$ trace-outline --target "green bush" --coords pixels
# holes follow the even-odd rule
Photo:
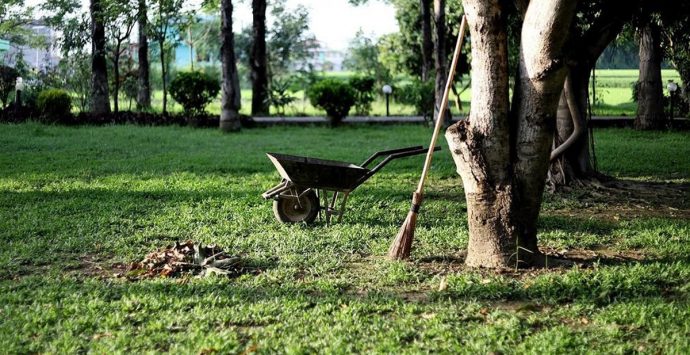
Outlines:
[[[218,94],[220,90],[220,84],[217,78],[201,72],[182,72],[177,74],[175,78],[170,84],[170,93],[174,100],[183,106],[185,113],[193,115],[198,115],[204,113],[205,108]]]
[[[37,108],[42,118],[51,121],[57,121],[64,120],[71,115],[72,100],[70,96],[66,91],[59,89],[47,89],[39,92],[36,102]]]
[[[357,115],[368,116],[372,108],[372,103],[375,98],[374,88],[376,81],[373,77],[367,76],[361,77],[357,76],[351,78],[349,82],[351,87],[355,90],[355,108]]]
[[[275,107],[277,115],[284,115],[286,107],[292,104],[296,99],[290,92],[292,83],[289,79],[273,78],[269,90],[269,94],[268,101],[269,105]]]
[[[342,119],[347,116],[351,108],[355,103],[355,90],[345,82],[335,79],[330,78],[321,80],[310,87],[307,94],[312,105],[325,110],[333,125],[339,124]]]
[[[414,80],[396,91],[396,97],[400,103],[408,105],[414,106],[417,114],[427,117],[432,117],[433,115],[435,103],[435,89],[433,80],[424,82],[420,80]]]
[[[16,80],[20,73],[15,69],[4,65],[0,65],[0,102],[2,102],[2,108],[6,107],[8,103],[7,101],[10,93],[15,90]]]

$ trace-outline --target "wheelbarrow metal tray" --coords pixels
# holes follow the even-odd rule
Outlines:
[[[370,170],[347,162],[328,160],[274,153],[267,153],[267,155],[278,171],[282,178],[292,182],[297,185],[309,188],[333,190],[338,191],[350,191],[357,187],[360,183],[370,172]]]

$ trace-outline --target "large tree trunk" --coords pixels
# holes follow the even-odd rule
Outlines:
[[[239,112],[241,105],[241,100],[238,75],[234,50],[234,36],[232,28],[232,21],[233,5],[231,0],[221,0],[221,47],[222,69],[222,93],[221,104],[220,129],[225,132],[235,131],[239,131],[241,127],[239,117]]]
[[[435,101],[434,120],[439,117],[439,111],[442,104],[443,96],[448,75],[447,68],[446,33],[446,14],[445,12],[446,0],[434,0],[434,10],[435,32],[434,40],[435,64]],[[452,115],[449,109],[445,117],[447,123],[451,122]]]
[[[139,0],[138,7],[138,75],[137,109],[142,110],[150,109],[151,104],[150,84],[149,75],[149,56],[147,28],[147,9],[146,0]]]
[[[640,58],[637,117],[635,121],[635,128],[645,130],[654,130],[664,128],[666,122],[665,118],[663,102],[663,86],[661,74],[661,66],[662,56],[660,44],[660,30],[656,24],[651,21],[647,21],[647,24],[643,26],[641,30],[639,54]]]
[[[446,134],[458,171],[462,178],[466,197],[470,235],[466,264],[475,267],[499,268],[539,264],[541,258],[537,245],[536,226],[549,163],[550,150],[556,123],[556,112],[566,73],[562,51],[575,10],[576,0],[534,1],[529,4],[522,31],[520,74],[517,80],[512,111],[509,104],[507,34],[504,5],[501,0],[463,0],[470,27],[472,42],[472,105],[469,121],[460,122],[450,127]]]
[[[253,38],[250,62],[251,66],[252,94],[252,115],[255,116],[269,115],[268,90],[267,59],[266,42],[266,9],[267,5],[266,0],[252,0],[253,22]]]
[[[108,82],[107,73],[106,48],[105,30],[103,20],[103,7],[100,0],[91,0],[90,4],[91,26],[92,52],[92,82],[91,105],[91,113],[100,114],[110,113],[110,108]]]
[[[422,68],[421,77],[422,81],[426,81],[430,78],[432,69],[433,53],[434,48],[433,41],[431,19],[431,0],[420,0],[422,27]]]

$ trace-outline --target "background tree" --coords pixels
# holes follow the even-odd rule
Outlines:
[[[23,26],[29,23],[33,17],[33,6],[26,6],[24,0],[3,0],[0,4],[0,38],[8,40],[13,43],[21,45],[29,42],[31,38],[31,32],[25,29]]]
[[[233,5],[231,0],[221,0],[221,44],[222,78],[221,110],[220,121],[220,129],[225,132],[239,131],[241,127],[240,123],[239,112],[241,105],[241,94],[239,84],[239,76],[237,70],[234,46],[233,21]]]
[[[148,25],[148,17],[147,15],[148,9],[146,0],[138,0],[137,15],[138,41],[138,71],[137,82],[138,86],[137,95],[137,109],[142,110],[150,109],[151,103],[150,67],[149,58],[149,53],[148,34],[149,30]]]
[[[552,166],[550,170],[549,181],[553,186],[557,186],[584,181],[597,176],[590,152],[590,134],[588,129],[587,114],[589,110],[590,84],[591,73],[603,52],[621,33],[624,27],[632,18],[634,7],[627,6],[623,0],[601,1],[582,2],[578,4],[578,13],[575,24],[571,30],[569,43],[573,48],[568,59],[568,85],[565,89],[561,98],[557,115],[557,128],[554,140],[555,148],[551,155]]]
[[[350,42],[347,56],[343,63],[344,68],[360,73],[366,74],[374,78],[380,84],[384,84],[389,83],[391,76],[389,70],[383,65],[379,59],[379,47],[372,39],[367,37],[360,29]]]
[[[312,55],[311,51],[317,47],[317,42],[315,38],[309,31],[309,12],[307,8],[301,5],[291,9],[286,8],[285,0],[275,0],[272,4],[271,12],[274,18],[269,34],[268,44],[270,77],[275,77],[288,74],[291,67],[304,67],[306,60]]]
[[[105,11],[103,0],[90,0],[91,30],[92,53],[91,106],[91,112],[98,114],[110,113],[110,107],[107,68],[106,51],[105,24]]]
[[[637,100],[638,104],[637,115],[635,121],[635,127],[638,129],[661,129],[665,127],[666,123],[664,110],[663,93],[663,84],[661,74],[661,69],[663,58],[663,53],[661,47],[661,31],[656,14],[653,13],[651,8],[644,6],[638,16],[639,50],[640,63],[639,68],[639,77],[637,89]]]
[[[250,64],[252,87],[252,115],[257,116],[269,114],[268,97],[268,68],[266,38],[266,20],[267,0],[252,0],[253,25],[252,26],[252,44],[251,49]]]
[[[105,13],[106,13],[106,32],[110,40],[110,57],[112,62],[113,72],[113,109],[115,113],[119,113],[119,102],[121,81],[120,68],[120,60],[123,53],[129,49],[128,46],[123,47],[124,44],[128,43],[130,36],[138,17],[138,13],[137,8],[139,4],[132,1],[111,1],[107,2]]]
[[[149,33],[153,39],[157,42],[158,46],[161,69],[163,96],[163,103],[162,110],[163,114],[167,114],[167,98],[168,94],[167,90],[169,66],[167,56],[172,49],[170,43],[178,38],[179,25],[183,20],[186,15],[182,12],[183,0],[156,0],[151,7],[152,12],[152,16],[149,22]]]
[[[432,0],[420,0],[421,25],[422,29],[422,40],[421,53],[422,57],[421,78],[422,81],[426,81],[430,78],[432,69],[433,53],[434,48],[432,32],[431,10]]]
[[[434,37],[434,46],[435,78],[435,112],[434,117],[438,117],[438,112],[441,107],[445,87],[448,75],[447,61],[446,24],[446,0],[433,0],[434,10],[434,22],[435,26]],[[447,122],[451,122],[452,116],[449,109],[446,115]]]
[[[679,7],[673,11],[665,11],[662,18],[664,31],[664,39],[667,59],[669,58],[680,75],[682,83],[682,93],[685,98],[686,110],[690,100],[690,31],[686,30],[690,27],[690,4],[687,2],[680,2],[674,5]]]

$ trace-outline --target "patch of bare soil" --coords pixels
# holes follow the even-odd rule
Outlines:
[[[576,199],[579,206],[575,208],[569,208],[549,211],[545,212],[552,215],[561,215],[573,217],[593,217],[610,221],[627,220],[637,218],[667,218],[690,219],[690,184],[663,183],[626,180],[615,180],[604,182],[592,180],[586,183],[584,187],[573,188],[569,187],[562,188],[557,194],[565,199]]]

